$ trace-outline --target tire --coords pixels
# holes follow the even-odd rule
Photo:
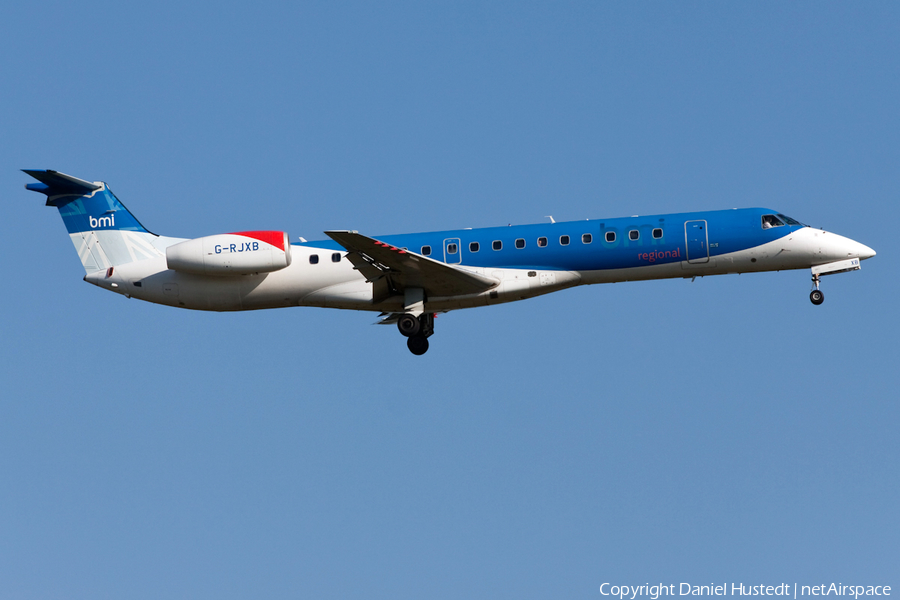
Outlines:
[[[810,301],[815,305],[821,305],[824,301],[824,295],[821,291],[817,290],[813,290],[810,294]]]
[[[421,325],[419,319],[411,314],[407,313],[400,316],[397,322],[398,328],[401,334],[407,337],[415,336],[421,331]]]
[[[421,335],[414,335],[416,336],[409,337],[407,343],[408,348],[412,354],[419,356],[425,354],[429,347],[429,343],[426,337]]]

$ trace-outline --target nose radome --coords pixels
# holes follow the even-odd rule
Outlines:
[[[863,260],[876,256],[876,252],[869,247],[862,244],[858,244],[859,246],[858,253],[858,257]]]
[[[849,238],[840,235],[827,232],[822,232],[824,237],[821,243],[821,248],[824,254],[830,255],[835,260],[841,260],[849,258],[858,258],[862,260],[875,256],[876,252],[867,246]]]
[[[849,238],[847,238],[840,236],[836,236],[840,241],[840,245],[842,253],[846,253],[846,256],[851,257],[856,257],[862,260],[875,256],[876,252],[867,246]]]

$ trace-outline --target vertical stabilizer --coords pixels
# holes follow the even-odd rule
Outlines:
[[[40,182],[26,185],[26,189],[47,195],[47,205],[58,209],[86,272],[90,273],[145,259],[158,257],[165,255],[157,246],[158,236],[147,231],[109,189],[104,182],[90,182],[50,170],[22,170]]]

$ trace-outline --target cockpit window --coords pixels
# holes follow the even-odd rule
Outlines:
[[[805,226],[805,225],[794,219],[783,214],[778,214],[777,217],[784,221],[788,224],[794,226]]]
[[[762,215],[762,228],[765,229],[776,227],[780,227],[786,224],[775,215]]]

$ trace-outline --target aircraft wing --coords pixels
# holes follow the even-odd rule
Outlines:
[[[348,251],[347,258],[369,281],[375,283],[382,279],[386,280],[392,292],[400,293],[407,288],[422,288],[429,296],[447,296],[477,294],[496,287],[500,282],[496,279],[475,273],[454,265],[449,265],[360,234],[355,231],[326,231],[325,233]]]

